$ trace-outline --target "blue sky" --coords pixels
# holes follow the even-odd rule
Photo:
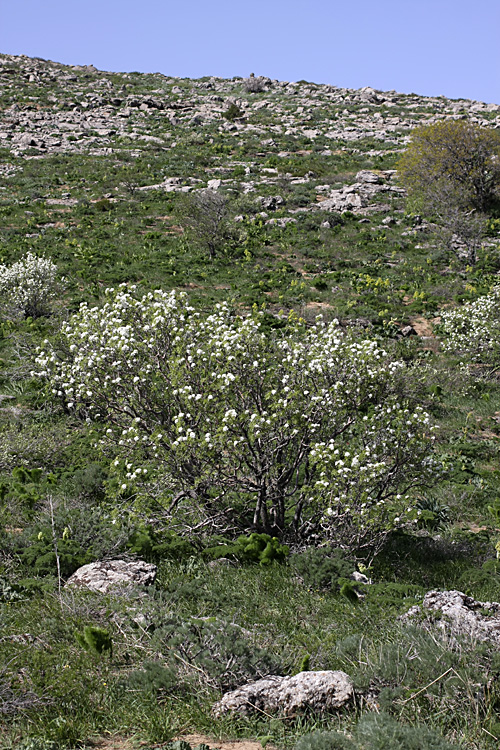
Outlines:
[[[352,0],[312,0],[308,3],[295,0],[215,0],[209,1],[155,0],[0,0],[0,52],[36,56],[69,64],[93,64],[102,70],[155,72],[184,77],[248,75],[252,72],[283,80],[307,80],[352,88],[368,85],[378,89],[472,99],[500,104],[500,0]]]

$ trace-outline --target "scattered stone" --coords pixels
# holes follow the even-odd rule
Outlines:
[[[417,605],[411,608],[400,619],[404,621],[410,621],[424,617],[424,622],[431,624],[450,636],[467,636],[475,640],[492,642],[500,647],[500,603],[494,602],[480,602],[458,590],[444,591],[432,590],[425,595],[421,606]]]
[[[266,225],[273,225],[277,226],[281,228],[285,228],[289,224],[293,223],[297,223],[297,219],[290,217],[282,217],[280,218],[272,218],[266,221]]]
[[[352,681],[347,674],[341,671],[306,671],[290,677],[270,676],[246,685],[228,693],[214,706],[213,711],[216,717],[232,712],[248,715],[254,711],[270,714],[279,714],[291,717],[309,710],[318,712],[329,711],[340,708],[352,700],[354,693]]]
[[[373,582],[366,575],[358,571],[354,571],[351,575],[351,579],[359,583],[361,583],[367,585],[371,584]]]
[[[359,183],[376,184],[381,184],[381,179],[379,175],[371,171],[367,170],[361,170],[356,174],[355,181]]]
[[[385,100],[383,96],[382,96],[372,88],[367,86],[360,89],[359,92],[359,100],[362,101],[379,104]]]
[[[107,593],[112,589],[123,587],[151,585],[155,581],[157,569],[155,565],[141,561],[113,560],[115,561],[101,561],[88,564],[81,567],[66,581],[66,587],[84,587],[100,593]]]
[[[78,204],[78,199],[75,199],[67,197],[62,197],[60,198],[50,198],[45,201],[47,205],[55,205],[70,206],[74,206]]]
[[[412,325],[407,325],[400,330],[401,335],[404,337],[416,336],[417,332],[416,331]]]
[[[332,191],[329,197],[319,203],[318,206],[322,210],[332,211],[336,212],[353,211],[362,207],[366,204],[360,194],[342,188],[342,189]]]
[[[367,318],[355,318],[353,319],[346,319],[340,322],[341,324],[347,327],[373,328],[372,322]]]
[[[284,203],[283,199],[279,194],[274,196],[262,196],[257,199],[260,204],[264,210],[269,211],[276,211]]]
[[[211,570],[226,567],[234,567],[237,563],[235,561],[228,558],[221,557],[217,559],[209,561],[208,566]]]

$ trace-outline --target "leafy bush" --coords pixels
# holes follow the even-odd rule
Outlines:
[[[244,319],[233,316],[227,305],[220,305],[205,319],[187,304],[185,295],[156,290],[138,299],[122,287],[107,292],[108,300],[102,309],[83,306],[63,327],[59,344],[38,354],[38,375],[51,379],[53,394],[83,418],[110,421],[102,443],[116,453],[113,468],[122,494],[133,494],[150,475],[155,475],[171,493],[179,493],[171,507],[195,497],[210,508],[216,497],[238,497],[240,518],[252,511],[254,528],[273,536],[288,531],[299,535],[321,526],[325,535],[359,547],[370,544],[407,519],[409,489],[433,480],[438,468],[431,455],[433,437],[429,417],[421,407],[410,409],[399,394],[404,364],[393,361],[376,342],[360,338],[355,331],[342,332],[336,321],[326,326],[321,320],[305,332],[299,323],[286,332],[264,333],[259,313]]]
[[[228,202],[226,197],[220,193],[210,189],[206,189],[185,195],[180,204],[181,217],[196,242],[207,250],[211,259],[215,258],[221,249],[229,235],[228,212]]]
[[[156,532],[150,527],[140,526],[133,531],[126,544],[127,549],[132,553],[147,560],[173,559],[177,561],[194,556],[197,552],[196,548],[188,541],[173,532],[168,531],[162,533]]]
[[[28,252],[23,258],[9,267],[0,265],[0,295],[5,301],[6,312],[13,314],[22,314],[26,317],[38,318],[49,314],[52,301],[58,296],[62,288],[63,280],[57,281],[57,266],[48,258],[40,257]]]
[[[0,576],[0,602],[11,602],[22,601],[27,598],[27,594],[23,588],[24,587],[12,583],[3,576]]]
[[[386,714],[368,714],[361,719],[356,728],[356,739],[359,747],[368,750],[384,750],[389,747],[393,750],[450,750],[457,745],[451,744],[435,731],[423,725],[411,726],[403,724]]]
[[[51,528],[47,528],[32,539],[30,546],[23,550],[20,555],[21,561],[37,575],[57,574],[57,558],[58,556],[61,576],[66,579],[81,566],[92,561],[92,554],[87,550],[82,548],[77,541],[64,537],[57,539],[57,556],[52,536]]]
[[[450,508],[446,505],[433,498],[421,498],[417,503],[417,508],[419,512],[418,523],[419,527],[430,530],[434,530],[442,528],[447,524],[450,518]]]
[[[230,121],[233,121],[243,116],[243,112],[233,101],[229,106],[223,113],[223,117]]]
[[[95,463],[90,463],[84,469],[80,469],[75,472],[72,479],[76,493],[90,500],[97,501],[102,500],[105,495],[105,481],[107,477],[107,472],[102,465]]]
[[[425,207],[431,199],[437,200],[440,194],[443,199],[450,196],[450,189],[455,191],[455,200],[464,208],[484,210],[497,198],[500,185],[500,134],[493,130],[479,126],[467,121],[450,119],[417,128],[412,133],[412,141],[398,163],[400,177],[412,196],[418,198]]]
[[[413,131],[411,143],[399,162],[398,167],[401,180],[408,190],[410,207],[432,218],[436,223],[448,248],[470,265],[475,265],[482,237],[486,231],[485,212],[493,208],[500,198],[500,137],[497,132],[462,120],[445,120],[434,124],[420,127]]]
[[[145,661],[141,669],[135,670],[128,676],[127,683],[127,687],[135,691],[139,691],[153,694],[157,698],[164,696],[174,691],[178,694],[180,688],[178,674],[176,670],[172,667],[167,667],[155,661]]]
[[[260,76],[255,77],[252,73],[249,78],[245,79],[243,85],[244,90],[248,93],[258,93],[265,92],[266,88],[265,84],[266,82],[264,78]]]

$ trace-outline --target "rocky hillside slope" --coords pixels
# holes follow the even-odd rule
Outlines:
[[[206,168],[203,175],[181,183],[166,176],[158,185],[167,190],[184,190],[218,179],[217,185],[230,186],[234,182],[229,173],[237,166],[244,165],[246,177],[243,181],[244,192],[260,192],[262,187],[276,184],[279,164],[294,156],[338,157],[360,155],[374,163],[401,152],[408,142],[412,127],[446,118],[468,117],[474,123],[500,128],[500,105],[470,101],[378,91],[368,87],[355,90],[311,83],[278,81],[262,77],[223,79],[213,77],[196,80],[173,78],[161,74],[115,73],[100,71],[91,66],[66,66],[48,61],[20,56],[0,55],[0,143],[13,157],[38,159],[55,154],[119,155],[123,158],[136,158],[153,144],[172,154],[185,134],[227,135],[235,146],[241,148],[257,139],[263,149],[256,159],[230,160],[223,166]],[[379,180],[365,175],[347,189],[330,190],[331,185],[320,185],[312,172],[298,178],[290,176],[292,184],[313,184],[320,195],[323,210],[365,209],[373,197],[396,189],[388,185],[392,173],[383,174]],[[265,167],[257,178],[253,173],[261,158],[271,156],[276,158],[276,167]],[[20,162],[0,165],[4,176],[8,175]]]
[[[494,128],[500,128],[500,105],[364,89],[352,90],[310,83],[275,81],[261,77],[188,80],[153,74],[102,72],[91,66],[66,66],[44,60],[2,55],[0,61],[0,250],[4,264],[29,251],[50,255],[73,283],[73,296],[85,285],[86,293],[98,297],[102,288],[119,282],[144,280],[165,287],[184,287],[200,299],[230,298],[245,306],[265,305],[274,313],[293,308],[308,316],[321,310],[333,316],[396,320],[401,329],[426,310],[432,314],[451,297],[467,296],[469,280],[453,272],[455,262],[436,242],[430,226],[404,213],[404,194],[396,179],[395,165],[415,126],[445,118],[464,118]],[[207,188],[224,197],[229,225],[218,239],[220,247],[216,263],[193,238],[183,196]],[[488,251],[475,269],[480,276],[498,270]]]

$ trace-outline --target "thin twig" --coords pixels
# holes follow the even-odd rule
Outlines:
[[[486,733],[495,740],[498,741],[499,739],[499,738],[493,735],[493,734],[483,727],[482,726],[482,731],[484,731]]]
[[[60,560],[58,551],[57,540],[54,517],[53,508],[52,496],[50,494],[48,498],[49,503],[51,522],[52,535],[53,539],[52,538],[53,543],[56,561],[58,581],[58,589],[59,599],[61,596],[61,575]]]
[[[174,657],[181,661],[186,667],[195,669],[206,677],[208,677],[207,673],[202,669],[195,665],[190,663],[185,660],[172,649],[170,649]]]
[[[437,678],[405,700],[401,701],[402,705],[412,700],[417,696],[426,690],[431,686],[440,680],[450,672],[455,672],[454,668],[450,668]]]
[[[245,701],[249,706],[260,712],[266,716],[271,719],[272,719],[276,718],[274,717],[257,706],[249,701],[247,698]]]

